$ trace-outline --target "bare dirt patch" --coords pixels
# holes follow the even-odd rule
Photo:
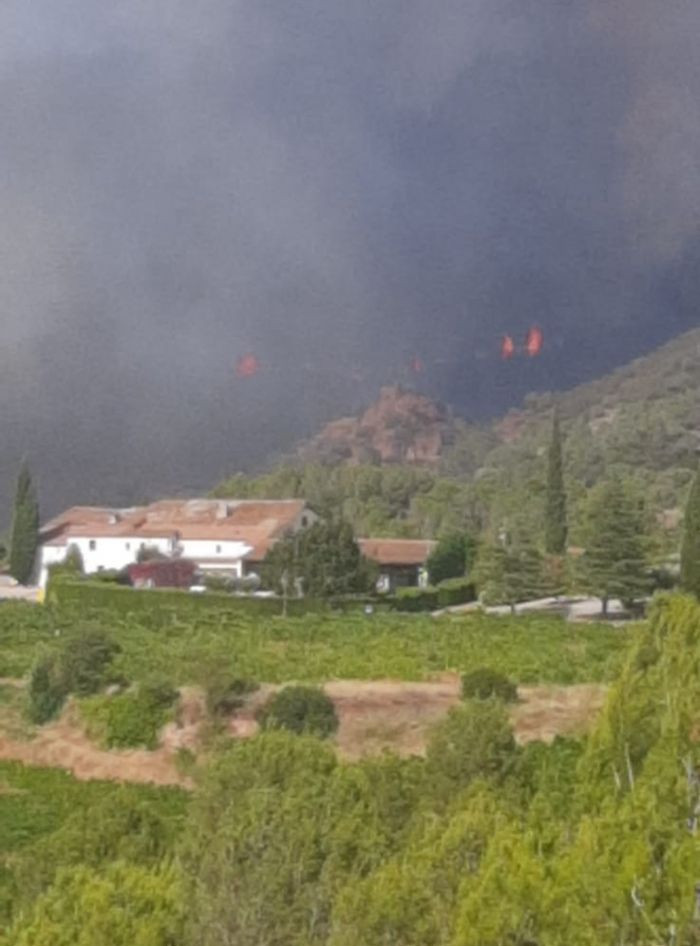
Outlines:
[[[326,685],[324,689],[334,702],[340,723],[336,738],[339,754],[345,759],[355,759],[369,755],[375,755],[390,749],[403,756],[424,754],[429,729],[460,701],[460,678],[456,675],[446,675],[436,681],[411,683],[392,681],[337,681]]]
[[[405,683],[393,681],[340,681],[326,685],[325,690],[334,701],[340,722],[336,739],[340,755],[348,759],[377,754],[389,749],[403,756],[424,754],[431,727],[446,715],[450,708],[460,704],[460,679],[458,675],[446,675],[437,681],[425,683]],[[606,690],[605,686],[584,684],[570,687],[546,686],[519,687],[519,702],[511,706],[510,713],[517,741],[521,744],[538,740],[550,742],[558,735],[580,735],[591,724],[604,702]]]
[[[206,718],[203,693],[196,688],[183,688],[176,721],[165,726],[158,750],[102,750],[86,737],[75,709],[70,703],[57,721],[33,731],[33,738],[22,736],[0,716],[0,758],[17,760],[35,765],[64,768],[80,779],[103,779],[189,787],[191,781],[181,773],[176,763],[178,751],[184,748],[196,753]],[[336,706],[340,724],[335,740],[340,758],[352,760],[390,750],[402,756],[423,755],[431,728],[460,702],[460,676],[448,674],[429,682],[369,681],[333,681],[323,687]],[[606,687],[595,683],[572,686],[528,686],[519,688],[519,701],[509,709],[516,737],[521,744],[537,740],[550,742],[558,735],[579,735],[589,727],[605,701]],[[244,707],[228,722],[228,731],[233,738],[249,738],[257,732],[256,711],[278,687],[266,684],[248,698]]]
[[[580,684],[563,687],[551,686],[518,687],[520,702],[513,707],[511,714],[517,739],[522,744],[533,741],[551,742],[556,736],[576,736],[585,732],[595,718],[605,702],[607,688],[600,684]]]

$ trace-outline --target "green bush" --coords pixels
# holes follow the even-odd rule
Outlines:
[[[474,583],[468,579],[464,578],[452,578],[442,581],[437,587],[437,598],[439,607],[443,608],[472,602],[476,600],[476,589]]]
[[[80,704],[80,711],[90,738],[108,748],[127,748],[144,747],[148,749],[156,749],[158,742],[158,734],[168,717],[167,709],[157,704],[148,694],[139,689],[116,695],[98,695],[83,700]]]
[[[107,681],[107,671],[113,659],[122,649],[104,630],[91,628],[80,631],[73,636],[67,638],[59,656],[61,673],[63,677],[66,691],[81,696],[86,696],[97,692]]]
[[[45,655],[38,660],[31,672],[28,690],[28,714],[32,722],[42,724],[55,716],[61,708],[67,696],[67,692],[56,655]]]
[[[412,587],[398,589],[394,601],[394,606],[396,610],[404,612],[422,612],[435,610],[438,606],[438,590],[432,587],[422,588],[417,588]]]
[[[332,700],[321,690],[313,687],[297,686],[290,686],[284,688],[270,698],[258,713],[257,719],[263,729],[286,729],[298,734],[306,733],[325,738],[335,732],[338,726],[338,721]]]
[[[259,684],[251,680],[223,675],[212,680],[206,687],[206,704],[208,713],[212,716],[224,716],[231,715],[243,705],[245,696],[253,692],[259,688]]]
[[[462,678],[462,698],[466,700],[473,699],[483,700],[493,698],[508,702],[513,702],[517,700],[517,686],[503,674],[489,668],[480,668],[468,673],[464,674]]]
[[[69,694],[74,693],[79,696],[86,696],[97,692],[108,679],[108,670],[114,657],[121,649],[104,631],[97,629],[88,629],[68,638],[58,652],[41,657],[32,670],[28,691],[28,715],[33,722],[43,724],[57,714]]]
[[[517,759],[517,747],[504,705],[492,702],[474,701],[451,709],[447,717],[435,726],[427,747],[426,760],[427,777],[435,799],[447,802],[476,778],[502,778]]]

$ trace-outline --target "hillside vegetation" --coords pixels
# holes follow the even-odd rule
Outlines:
[[[555,407],[559,412],[564,439],[564,471],[569,499],[570,542],[582,543],[589,489],[603,479],[620,475],[645,503],[654,544],[660,552],[677,549],[680,513],[697,460],[700,430],[700,330],[695,330],[601,379],[564,393],[527,396],[523,406],[484,428],[455,420],[449,436],[432,465],[406,463],[407,453],[386,454],[390,460],[403,460],[382,465],[377,457],[352,448],[358,435],[354,426],[349,449],[338,446],[339,428],[333,428],[332,450],[303,450],[301,455],[257,477],[234,476],[217,485],[213,495],[269,498],[281,496],[303,497],[323,514],[341,512],[354,526],[357,534],[432,538],[453,528],[491,534],[517,520],[533,537],[542,538],[546,454]],[[407,415],[393,414],[386,436],[391,442],[410,443],[415,431]],[[430,438],[425,409],[420,410],[421,437]],[[373,412],[373,437],[377,438],[376,422],[381,412]]]
[[[275,730],[238,743],[221,744],[197,777],[192,799],[171,790],[134,791],[76,786],[71,779],[0,765],[3,861],[2,889],[10,918],[0,942],[21,946],[68,943],[84,946],[260,946],[378,946],[565,946],[695,946],[700,940],[696,893],[699,874],[700,767],[700,606],[688,597],[657,597],[648,623],[630,633],[626,658],[589,738],[519,746],[513,738],[506,705],[495,698],[467,699],[434,728],[424,758],[401,759],[392,755],[341,764],[327,740]],[[165,627],[150,632],[152,640],[170,637]],[[503,650],[503,641],[494,640],[490,657]],[[149,661],[145,635],[140,667]]]

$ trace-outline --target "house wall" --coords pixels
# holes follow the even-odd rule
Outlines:
[[[421,579],[423,570],[423,566],[379,565],[379,577],[377,581],[377,590],[383,593],[392,592],[401,587],[415,587],[421,584]]]
[[[164,555],[171,555],[175,546],[171,537],[150,538],[146,540],[136,536],[112,537],[70,537],[65,546],[43,546],[40,553],[39,576],[39,587],[45,587],[48,577],[48,566],[64,560],[69,546],[76,546],[81,553],[85,573],[89,574],[104,570],[119,570],[135,561],[141,546],[145,546],[155,548]]]
[[[198,563],[206,559],[206,563],[201,566],[203,571],[220,571],[224,570],[228,573],[240,578],[243,574],[243,556],[252,549],[251,545],[241,541],[181,540],[179,546],[184,557],[191,559]],[[220,565],[215,561],[218,557],[222,560]]]

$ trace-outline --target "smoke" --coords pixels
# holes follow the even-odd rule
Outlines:
[[[619,132],[619,144],[623,161],[624,195],[631,249],[651,264],[667,264],[682,254],[689,241],[696,241],[700,223],[700,114],[696,105],[700,86],[700,68],[695,40],[700,30],[700,8],[690,0],[680,0],[662,8],[652,0],[619,0],[615,4],[600,1],[593,9],[593,21],[603,36],[611,37],[622,52],[629,76],[629,106]]]
[[[691,47],[700,16],[688,2],[659,15],[652,1],[568,4],[549,0],[388,0],[384,4],[221,0],[124,0],[118,3],[5,0],[0,10],[0,89],[5,113],[0,168],[0,399],[4,450],[0,451],[0,503],[8,500],[11,477],[24,452],[38,471],[47,511],[71,501],[130,501],[176,488],[205,489],[228,471],[252,466],[333,415],[357,407],[417,352],[426,363],[427,388],[475,416],[500,410],[534,387],[560,386],[591,375],[660,340],[660,312],[669,331],[689,323],[695,282],[684,278],[684,297],[669,314],[663,280],[695,247],[698,119],[692,104],[700,89]],[[499,374],[493,355],[500,331],[522,332],[533,320],[544,326],[549,355],[520,373]],[[264,367],[251,382],[236,383],[232,365],[247,350],[255,351]],[[617,334],[603,353],[589,341],[602,329]]]

